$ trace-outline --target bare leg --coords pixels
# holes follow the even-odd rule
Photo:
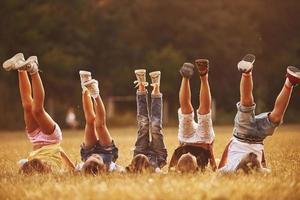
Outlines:
[[[24,112],[24,117],[26,128],[29,133],[32,132],[38,128],[38,125],[33,115],[32,109],[33,105],[33,100],[31,94],[31,87],[29,79],[26,71],[20,71],[18,72],[19,82],[19,86],[21,99]]]
[[[179,95],[180,107],[183,114],[189,114],[193,112],[193,108],[191,102],[191,93],[190,88],[189,79],[183,77],[182,80]]]
[[[54,121],[45,110],[44,107],[45,92],[44,89],[39,73],[38,72],[31,75],[32,80],[33,96],[33,114],[42,132],[49,135],[52,134],[55,128],[56,123]]]
[[[293,88],[289,82],[289,81],[287,78],[284,86],[281,91],[276,100],[275,105],[273,110],[269,116],[270,121],[274,123],[280,123],[282,120],[284,116],[286,110],[289,103],[290,98],[293,90]]]
[[[244,106],[248,107],[253,106],[254,102],[253,91],[253,85],[252,72],[251,72],[247,74],[243,72],[240,84],[240,92],[241,98],[240,96],[241,105]]]
[[[201,84],[199,98],[199,107],[198,111],[200,115],[205,115],[209,113],[210,113],[211,109],[211,95],[210,88],[208,80],[208,74],[204,76],[200,76]]]
[[[84,144],[87,146],[92,146],[96,144],[98,140],[97,140],[95,128],[95,113],[93,107],[93,103],[91,98],[89,95],[88,91],[85,91],[82,96],[82,101],[85,118],[86,121],[84,139]]]
[[[106,121],[106,113],[104,105],[100,95],[97,97],[96,97],[94,105],[95,105],[96,115],[96,130],[99,140],[100,141],[102,145],[108,145],[112,144],[112,138],[107,128]]]

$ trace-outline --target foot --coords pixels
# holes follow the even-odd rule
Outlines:
[[[92,97],[95,98],[99,96],[99,92],[98,81],[94,79],[91,79],[91,80],[84,83],[83,85],[86,89],[87,87],[87,89]]]
[[[81,82],[81,86],[84,93],[87,89],[84,85],[85,82],[92,80],[91,72],[87,71],[84,71],[83,70],[79,71],[79,73]]]
[[[155,71],[150,73],[149,74],[150,78],[151,76],[151,82],[152,80],[151,86],[156,86],[154,85],[160,86],[160,84],[161,72],[159,71]]]
[[[3,68],[7,71],[14,70],[19,69],[17,68],[21,66],[19,65],[23,65],[25,61],[23,53],[19,53],[15,55],[11,58],[7,60],[3,63]]]
[[[244,56],[242,60],[238,63],[238,70],[243,73],[248,73],[252,71],[254,62],[255,62],[255,56],[252,54],[248,54]]]
[[[186,78],[189,79],[193,76],[194,72],[194,65],[190,63],[184,63],[179,72],[180,72],[181,75]]]
[[[300,82],[300,70],[298,68],[291,66],[290,65],[287,69],[287,75],[286,75],[290,83],[294,86],[298,85]]]
[[[209,71],[209,60],[205,59],[197,59],[195,62],[199,72],[200,76],[205,76]]]
[[[146,70],[144,69],[137,69],[139,70],[135,70],[135,74],[137,79],[138,80],[134,81],[134,84],[136,84],[135,88],[139,86],[141,84],[142,84],[146,87],[148,86],[148,82],[146,82]]]
[[[26,71],[31,75],[37,72],[38,72],[38,61],[37,56],[32,56],[30,57],[21,65],[17,67],[17,69],[22,71]]]

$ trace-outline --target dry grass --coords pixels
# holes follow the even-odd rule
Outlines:
[[[166,174],[136,175],[127,175],[113,174],[96,177],[85,177],[71,174],[27,177],[17,174],[18,168],[16,163],[18,159],[26,157],[31,147],[23,132],[0,132],[0,139],[1,143],[0,150],[0,199],[119,199],[217,199],[300,199],[300,126],[287,126],[278,129],[275,135],[265,141],[266,157],[270,168],[272,168],[272,173],[267,175],[256,174],[248,175],[239,174],[231,175],[222,175],[210,172],[209,171],[204,174],[190,175]],[[110,129],[120,150],[118,163],[122,165],[126,165],[130,162],[132,153],[132,148],[135,138],[135,128]],[[83,135],[83,131],[65,131],[63,146],[70,155],[73,160],[80,161],[79,152],[79,147]],[[220,157],[223,149],[231,134],[231,127],[217,127],[215,147],[217,157]],[[169,152],[169,158],[177,143],[177,132],[176,128],[166,128],[165,133],[166,142]]]

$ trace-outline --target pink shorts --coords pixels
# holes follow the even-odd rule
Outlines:
[[[61,142],[62,140],[62,132],[59,126],[56,123],[53,133],[50,135],[48,135],[42,132],[39,128],[32,132],[31,133],[27,132],[27,134],[28,138],[33,145],[44,145],[57,144]]]

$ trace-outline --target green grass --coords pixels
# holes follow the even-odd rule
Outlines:
[[[300,126],[284,126],[277,130],[275,134],[267,139],[265,143],[266,158],[269,166],[272,170],[271,174],[264,175],[260,174],[244,175],[245,174],[222,175],[208,171],[204,174],[189,175],[167,174],[165,166],[163,174],[131,175],[112,174],[96,177],[87,177],[69,174],[41,176],[37,175],[29,177],[23,176],[18,174],[18,165],[15,163],[20,159],[26,157],[31,149],[31,146],[26,137],[24,132],[0,132],[0,199],[217,199],[300,199]],[[132,157],[132,152],[136,131],[134,127],[130,128],[124,128],[110,129],[113,136],[119,148],[119,156],[118,163],[122,165],[128,165]],[[79,149],[83,136],[83,131],[64,131],[64,140],[62,145],[73,161],[80,161]],[[231,127],[216,127],[215,155],[218,159],[221,155],[223,150],[227,142],[231,136]],[[165,128],[165,140],[170,158],[173,151],[177,145],[177,128]]]

